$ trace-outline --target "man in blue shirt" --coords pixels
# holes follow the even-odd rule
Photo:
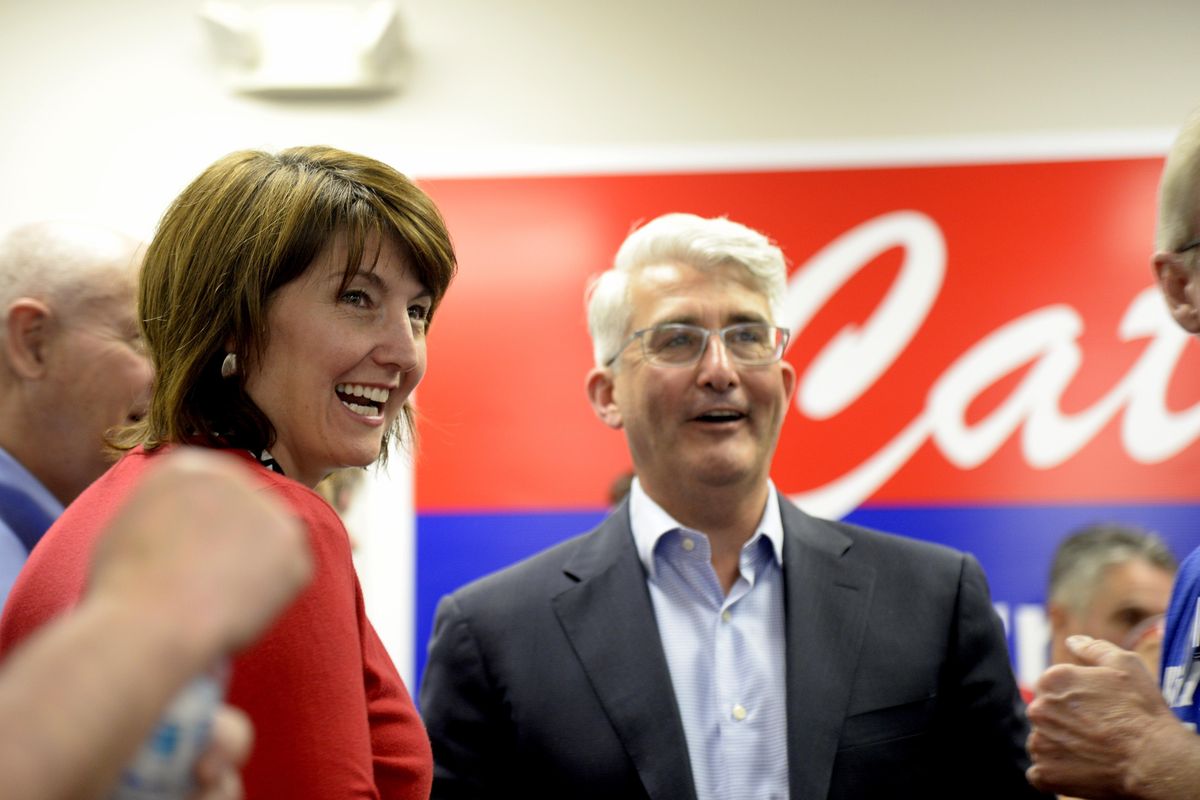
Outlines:
[[[627,497],[597,529],[457,591],[440,603],[419,699],[436,758],[433,797],[622,798],[749,800],[832,797],[1021,798],[1036,795],[1025,779],[1025,723],[1000,624],[977,561],[952,550],[808,516],[776,491],[768,472],[797,376],[783,356],[790,332],[779,326],[787,278],[783,254],[764,235],[732,221],[669,213],[634,231],[590,291],[588,315],[596,365],[585,382],[593,411],[606,426],[624,432],[636,475]]]
[[[135,293],[140,242],[105,228],[75,222],[42,222],[15,228],[0,240],[0,306],[4,322],[0,333],[0,606],[33,546],[65,506],[106,469],[109,463],[104,447],[105,431],[144,414],[152,379],[151,366],[142,349],[136,315]]]
[[[1087,797],[1114,797],[1171,800],[1200,796],[1200,739],[1195,734],[1200,708],[1200,695],[1195,691],[1200,679],[1200,549],[1186,557],[1177,574],[1168,611],[1162,650],[1161,692],[1136,655],[1102,639],[1071,637],[1066,642],[1079,666],[1061,665],[1049,669],[1038,682],[1037,694],[1028,711],[1034,728],[1028,743],[1034,762],[1029,780],[1046,790]],[[1160,184],[1154,271],[1172,317],[1187,333],[1200,334],[1200,115],[1196,112],[1184,125],[1168,155]]]

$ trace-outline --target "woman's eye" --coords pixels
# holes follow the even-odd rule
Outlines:
[[[427,322],[430,314],[430,310],[429,307],[422,305],[414,305],[409,307],[408,311],[410,319],[416,322]]]
[[[358,307],[367,307],[370,303],[370,297],[364,290],[352,289],[344,292],[341,296],[340,301]]]

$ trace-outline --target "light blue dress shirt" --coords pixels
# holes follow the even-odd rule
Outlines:
[[[725,596],[712,564],[709,539],[701,532],[685,529],[657,504],[634,481],[630,491],[630,520],[638,554],[647,571],[649,590],[684,729],[698,800],[785,800],[788,796],[784,599],[782,566],[783,532],[777,496],[773,484],[757,531],[741,550],[738,578]]]
[[[0,447],[0,484],[20,493],[35,507],[45,512],[48,523],[62,514],[64,507],[25,467]],[[28,557],[28,551],[13,529],[0,518],[0,605],[1,609],[14,581]]]

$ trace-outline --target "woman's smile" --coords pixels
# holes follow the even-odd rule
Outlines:
[[[365,418],[383,420],[383,409],[386,404],[391,392],[390,388],[368,386],[356,384],[338,384],[335,390],[339,400],[344,406],[355,414]]]

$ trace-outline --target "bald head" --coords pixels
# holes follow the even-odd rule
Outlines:
[[[105,291],[114,278],[123,279],[136,275],[141,253],[142,242],[120,232],[93,224],[63,221],[44,221],[21,226],[11,230],[0,241],[0,308],[7,308],[14,301],[22,297],[37,298],[66,311],[87,302],[92,293]]]
[[[145,412],[152,372],[140,344],[135,297],[141,242],[121,233],[92,224],[55,221],[21,226],[0,238],[0,307],[4,316],[0,342],[0,445],[66,504],[109,466],[103,439],[107,431]]]
[[[1180,130],[1168,154],[1160,180],[1158,212],[1155,247],[1161,251],[1176,251],[1200,234],[1200,152],[1200,109],[1191,115]]]

